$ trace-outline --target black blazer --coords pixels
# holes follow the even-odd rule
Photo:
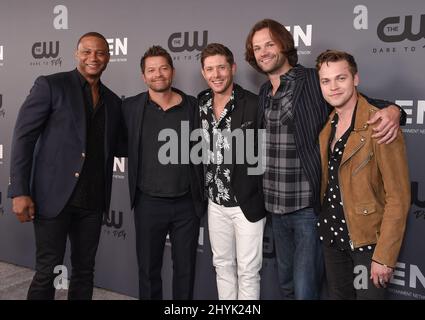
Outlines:
[[[75,187],[85,159],[86,137],[86,126],[83,94],[77,69],[69,72],[63,72],[37,78],[28,96],[19,111],[13,135],[8,196],[13,197],[23,195],[30,195],[35,203],[37,215],[49,218],[57,216],[66,205]],[[122,123],[121,107],[121,99],[101,83],[106,110],[106,127],[104,144],[105,156],[105,209],[109,211],[113,162],[120,134],[120,127]]]
[[[233,141],[232,150],[232,165],[230,182],[240,207],[246,218],[251,222],[255,222],[265,217],[266,215],[262,185],[262,175],[248,175],[248,168],[256,168],[257,164],[248,165],[245,155],[243,164],[236,164],[236,154],[235,141]],[[231,115],[231,130],[241,129],[246,139],[246,129],[254,129],[255,134],[254,153],[258,156],[258,147],[257,140],[259,127],[257,117],[259,101],[258,96],[244,89],[235,83],[234,88],[235,95],[234,97],[235,105]],[[206,103],[201,100],[206,98],[205,94],[209,89],[200,93],[198,97],[201,105]],[[247,145],[253,142],[245,140],[244,152],[246,156]],[[204,171],[206,174],[206,165],[204,165]]]
[[[136,193],[138,174],[140,167],[139,155],[143,152],[143,147],[140,142],[141,132],[143,122],[144,112],[148,98],[148,92],[143,92],[135,96],[126,98],[122,105],[122,110],[127,133],[128,149],[128,178],[131,207],[134,208],[136,199]],[[203,178],[202,175],[202,165],[195,165],[190,162],[190,187],[196,214],[200,217],[206,213],[206,202],[202,193]],[[183,99],[187,99],[189,105],[188,114],[190,130],[199,126],[199,116],[196,118],[197,103],[195,98],[184,93],[178,89],[172,88],[172,90],[180,94]],[[196,142],[194,141],[190,143],[190,150]]]

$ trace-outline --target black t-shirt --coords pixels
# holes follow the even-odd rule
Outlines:
[[[189,170],[189,135],[182,137],[182,126],[188,126],[185,131],[189,133],[189,109],[190,107],[188,98],[182,95],[182,102],[164,111],[154,102],[150,100],[146,104],[141,132],[141,145],[139,149],[141,153],[141,163],[138,175],[138,189],[144,193],[151,196],[162,197],[178,197],[187,193],[190,189]],[[165,137],[165,141],[158,141],[160,133]],[[182,144],[186,146],[182,148]],[[188,154],[181,154],[184,152]]]

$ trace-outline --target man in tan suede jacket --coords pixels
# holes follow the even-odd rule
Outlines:
[[[321,185],[322,207],[318,223],[320,239],[323,246],[330,299],[384,299],[386,285],[392,275],[399,253],[403,238],[410,201],[410,185],[404,140],[400,128],[395,141],[389,144],[379,144],[372,138],[373,128],[366,123],[378,109],[368,103],[364,97],[357,92],[356,88],[359,82],[355,60],[350,54],[338,51],[328,50],[319,55],[316,67],[319,73],[321,90],[326,101],[335,108],[320,135],[320,145],[322,165],[322,181]],[[363,272],[367,272],[366,281],[358,281]]]

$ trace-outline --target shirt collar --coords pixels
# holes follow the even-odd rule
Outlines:
[[[81,87],[81,88],[85,88],[90,84],[88,82],[80,72],[76,68],[78,76]],[[103,90],[103,85],[99,78],[99,93],[102,94]]]
[[[233,110],[234,108],[234,103],[235,89],[233,89],[231,93],[230,99],[229,100],[226,104],[224,109],[228,109],[228,112]],[[207,93],[208,97],[207,102],[209,101],[210,102],[209,105],[211,108],[212,110],[212,104],[214,96],[214,94],[212,90],[210,88]]]
[[[357,103],[356,105],[353,112],[350,126],[347,131],[351,132],[354,128],[355,127],[355,123],[357,108]],[[339,120],[339,116],[337,112],[335,112],[334,116],[331,121],[331,123],[332,127],[336,127],[336,124],[337,126]]]
[[[288,71],[280,76],[280,85],[274,96],[272,96],[272,90],[271,81],[268,90],[268,96],[273,98],[276,99],[280,99],[284,90],[283,88],[284,88],[290,83],[294,82],[296,79],[296,77],[298,66],[294,66],[296,67],[293,67]]]
[[[282,81],[294,81],[296,77],[296,71],[298,68],[298,66],[294,66],[288,71],[282,75],[281,74],[280,79],[282,84]]]
[[[168,110],[172,109],[175,107],[181,107],[184,105],[185,105],[187,98],[185,94],[181,91],[173,87],[172,86],[171,90],[176,93],[180,95],[182,99],[180,103],[173,106],[169,109]],[[159,107],[157,103],[152,100],[149,94],[149,91],[147,91],[147,100],[148,104],[152,104]]]

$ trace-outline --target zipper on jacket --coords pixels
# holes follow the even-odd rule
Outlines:
[[[346,215],[344,206],[343,205],[343,210],[345,219],[348,232],[349,240],[349,244],[352,251],[354,251],[354,243],[351,238],[351,234],[349,226],[349,222]],[[342,182],[340,175],[340,167],[338,171],[339,182],[339,186],[341,199],[343,204],[345,203],[343,196],[343,191],[341,182]]]
[[[361,138],[361,142],[363,142],[362,144],[358,145],[356,149],[352,151],[350,155],[347,157],[346,157],[345,161],[344,161],[340,163],[340,167],[348,161],[365,143],[364,142],[365,139],[362,135]],[[353,131],[355,131],[354,129]]]
[[[373,152],[370,152],[367,158],[353,171],[352,176],[354,176],[355,175],[369,163],[373,156]]]

